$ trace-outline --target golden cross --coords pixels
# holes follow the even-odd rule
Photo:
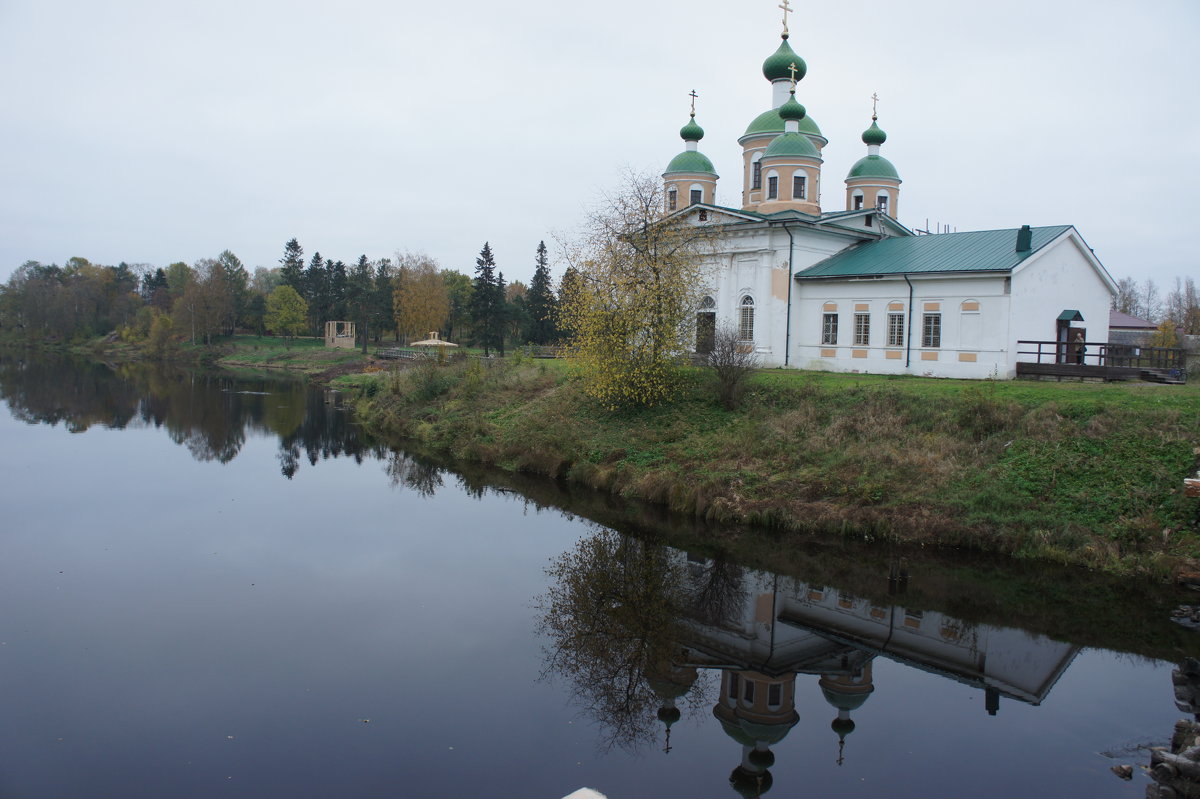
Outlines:
[[[691,102],[691,116],[695,117],[695,102],[698,96],[698,95],[694,89],[690,92]]]
[[[788,13],[792,10],[790,6],[790,0],[783,0],[783,3],[777,7],[783,10],[783,32],[786,36],[788,33]]]
[[[873,110],[872,119],[875,120],[877,119],[877,104],[879,98],[877,92],[872,94],[873,106]]]
[[[792,91],[795,91],[797,81],[796,76],[797,71],[798,73],[798,68],[797,64],[793,61],[788,68],[789,73],[790,71],[791,77]]]

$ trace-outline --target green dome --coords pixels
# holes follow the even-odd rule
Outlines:
[[[685,141],[698,141],[702,139],[704,135],[703,129],[697,124],[693,115],[688,122],[680,131],[681,138]]]
[[[823,686],[821,690],[827,702],[832,706],[840,710],[853,711],[861,707],[873,691],[859,692],[842,692]]]
[[[728,721],[717,716],[720,723],[725,734],[739,744],[744,746],[755,747],[756,741],[751,737],[736,724]]]
[[[773,777],[769,771],[764,771],[757,773],[748,771],[739,766],[731,773],[729,781],[734,791],[746,799],[757,799],[770,790],[773,784]]]
[[[672,159],[664,174],[683,172],[688,173],[701,173],[716,174],[712,162],[705,156],[697,151],[688,150],[681,153]]]
[[[777,112],[780,118],[786,122],[790,120],[800,121],[805,117],[806,113],[805,109],[801,104],[797,102],[793,92],[788,100],[779,108]]]
[[[788,42],[788,36],[784,34],[781,44],[777,51],[766,59],[763,64],[762,70],[765,78],[770,81],[786,79],[791,80],[790,65],[796,63],[796,80],[800,80],[805,76],[807,67],[804,61],[794,51]]]
[[[855,178],[882,178],[900,180],[898,173],[889,160],[877,155],[867,155],[854,164],[847,176],[847,180]]]
[[[749,762],[760,769],[768,769],[774,765],[776,759],[774,754],[769,749],[765,750],[756,749],[749,754]]]
[[[835,718],[831,724],[831,728],[842,740],[856,729],[856,723],[850,719],[845,719]]]
[[[793,717],[785,722],[773,724],[754,723],[744,719],[739,719],[739,725],[744,733],[756,743],[765,743],[769,745],[777,744],[785,738],[793,726],[799,722],[799,716],[793,713]]]
[[[681,712],[676,708],[661,707],[657,712],[657,717],[659,721],[663,722],[668,729],[681,718]]]
[[[883,130],[879,128],[874,118],[872,124],[862,135],[862,141],[868,145],[881,145],[887,140],[887,135]]]
[[[775,134],[784,132],[784,122],[779,113],[779,109],[771,109],[757,116],[747,128],[743,136],[747,136],[759,134]],[[800,120],[800,132],[825,139],[813,118],[806,113],[804,118]]]
[[[763,153],[762,160],[774,157],[781,156],[820,158],[819,152],[808,136],[801,133],[784,133],[773,140]]]

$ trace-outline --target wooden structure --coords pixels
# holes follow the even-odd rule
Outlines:
[[[1140,380],[1170,384],[1186,383],[1186,351],[1180,348],[1143,347],[1105,342],[1083,341],[1053,341],[1019,340],[1016,370],[1017,377],[1095,379],[1110,381],[1121,380]]]
[[[347,321],[326,321],[325,326],[325,332],[324,339],[326,347],[354,349],[356,345],[356,338],[355,323]]]

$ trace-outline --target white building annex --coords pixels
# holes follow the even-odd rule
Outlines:
[[[719,226],[718,244],[710,256],[714,284],[698,311],[696,352],[708,352],[716,323],[734,324],[744,342],[758,353],[763,365],[849,372],[909,374],[961,378],[1014,377],[1022,340],[1061,341],[1105,341],[1114,282],[1077,230],[1070,225],[918,235],[897,221],[902,181],[895,167],[879,153],[887,138],[874,116],[862,139],[867,151],[844,178],[844,209],[823,208],[821,153],[828,141],[796,97],[796,86],[806,73],[806,64],[791,48],[786,22],[789,0],[784,0],[784,27],[781,46],[763,64],[762,73],[771,85],[771,107],[750,122],[739,142],[743,151],[742,208],[719,207],[714,202],[718,174],[697,147],[704,134],[693,115],[680,133],[687,146],[663,172],[667,211],[697,225]],[[1075,357],[1065,345],[1061,357]]]

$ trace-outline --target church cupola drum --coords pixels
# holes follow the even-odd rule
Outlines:
[[[692,99],[690,120],[679,132],[686,145],[686,150],[673,158],[663,173],[666,211],[670,212],[699,203],[714,204],[716,183],[718,176],[711,161],[698,150],[698,143],[705,133],[695,119],[695,100],[698,95],[693,90],[690,95]]]
[[[887,140],[887,134],[877,125],[877,107],[878,95],[872,97],[874,104],[871,126],[862,134],[862,141],[868,146],[868,154],[853,165],[846,178],[847,194],[847,210],[860,210],[864,208],[876,208],[892,217],[897,218],[897,202],[901,180],[897,171],[890,161],[879,154],[881,145]]]

